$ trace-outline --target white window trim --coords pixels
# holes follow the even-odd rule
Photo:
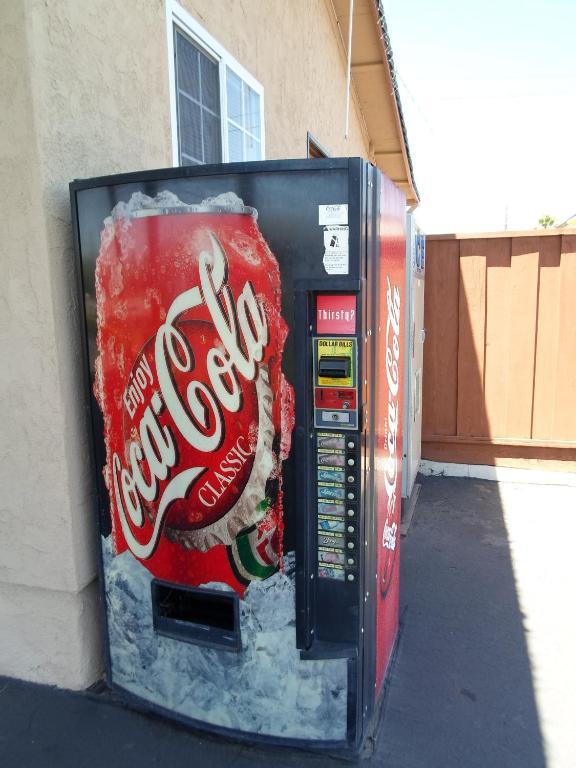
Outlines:
[[[175,167],[179,165],[177,102],[174,45],[174,25],[181,29],[202,50],[218,62],[219,70],[221,118],[221,137],[223,162],[228,162],[229,153],[228,142],[228,121],[226,79],[226,66],[258,94],[260,100],[261,150],[261,158],[265,160],[264,90],[262,85],[201,26],[176,0],[166,0],[166,17],[171,128],[172,154],[172,162]]]

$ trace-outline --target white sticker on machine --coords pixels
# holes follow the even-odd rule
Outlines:
[[[324,253],[323,262],[325,270],[329,274],[349,274],[349,226],[324,226]]]
[[[348,204],[331,204],[329,205],[319,205],[319,225],[348,225]]]

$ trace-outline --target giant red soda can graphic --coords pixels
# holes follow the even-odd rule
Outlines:
[[[289,453],[293,418],[293,393],[281,370],[287,327],[281,315],[280,268],[257,226],[257,212],[231,193],[187,206],[169,191],[153,199],[136,192],[128,203],[119,203],[105,223],[96,270],[98,331],[95,394],[103,414],[106,450],[105,480],[109,492],[115,552],[129,550],[157,577],[189,585],[218,581],[228,583],[240,593],[251,579],[267,577],[280,566],[282,555],[282,463]]]

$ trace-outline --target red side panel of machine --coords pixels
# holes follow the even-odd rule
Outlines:
[[[377,519],[377,550],[378,592],[376,612],[376,692],[380,692],[397,633],[399,613],[399,567],[402,452],[403,375],[404,365],[405,333],[403,321],[405,294],[405,197],[393,183],[381,175],[379,238],[380,260],[378,271],[378,310],[376,361],[375,468],[375,512]]]

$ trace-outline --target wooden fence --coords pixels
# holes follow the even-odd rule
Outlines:
[[[549,468],[576,471],[576,229],[477,235],[440,235],[427,237],[425,304],[426,339],[424,349],[422,457],[438,461],[517,466],[534,465],[546,461]]]

